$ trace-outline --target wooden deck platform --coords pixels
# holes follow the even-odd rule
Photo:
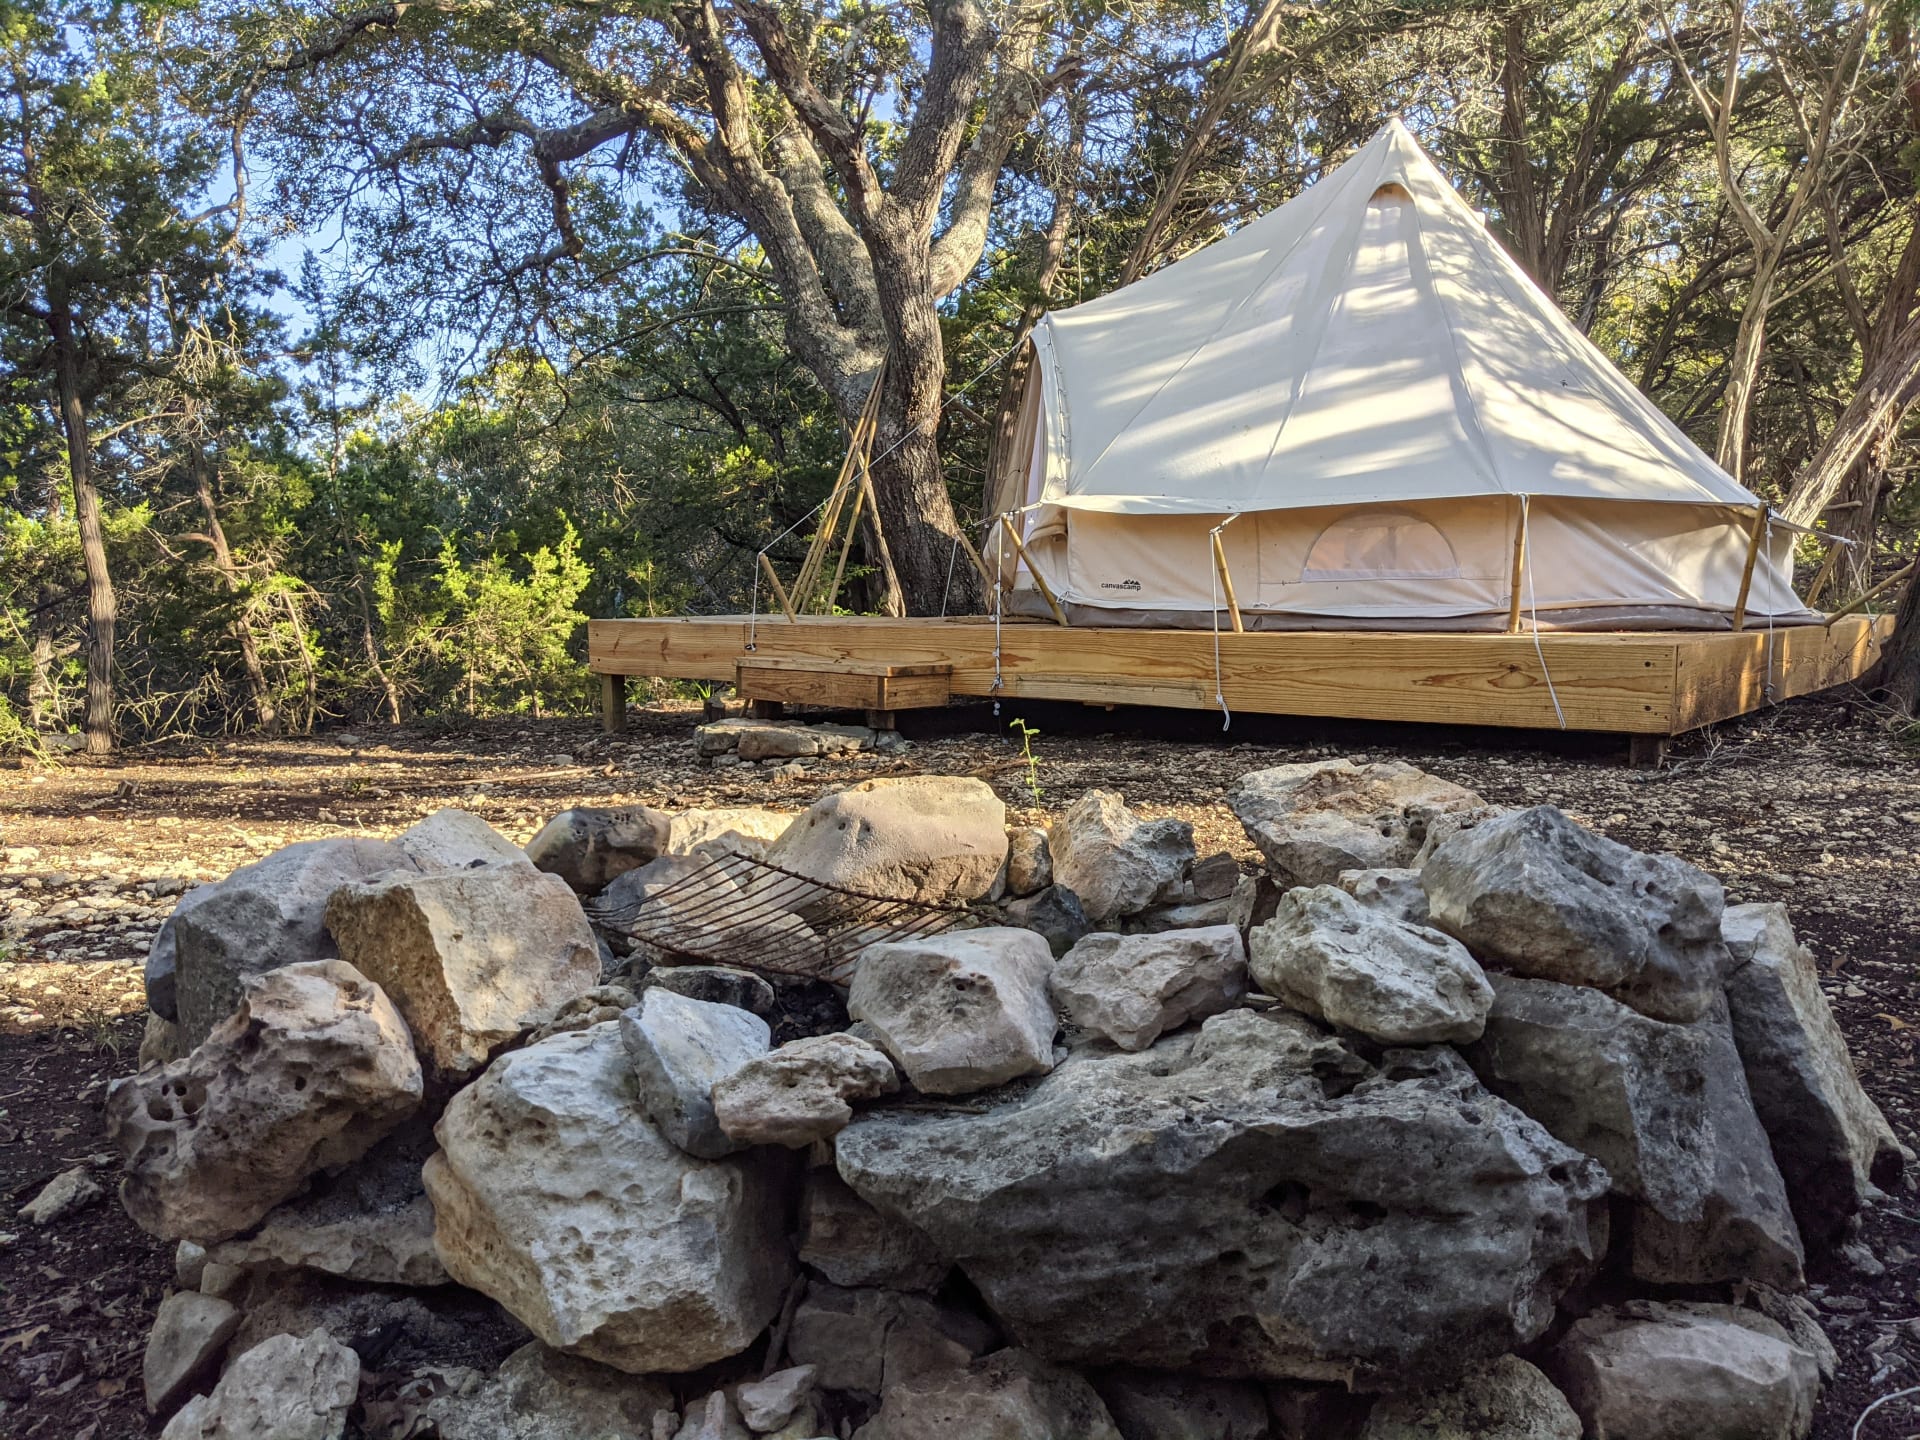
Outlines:
[[[1555,694],[1569,729],[1658,737],[1680,733],[1753,710],[1773,700],[1807,694],[1859,677],[1873,661],[1891,627],[1890,617],[1848,617],[1832,624],[1727,632],[1544,633],[1532,635],[1395,632],[1256,632],[1219,635],[1222,691],[1234,712],[1559,729]],[[589,667],[604,678],[609,724],[624,716],[624,676],[646,676],[737,683],[746,698],[882,710],[944,704],[948,697],[1025,697],[1113,705],[1215,708],[1213,635],[1210,631],[1074,628],[1030,621],[1003,625],[996,673],[994,625],[989,619],[761,618],[751,628],[747,616],[597,620],[589,624]]]

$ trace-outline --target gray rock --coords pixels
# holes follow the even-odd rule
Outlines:
[[[1437,930],[1402,923],[1331,885],[1295,888],[1281,896],[1274,917],[1251,932],[1251,975],[1264,991],[1301,1012],[1387,1044],[1466,1043],[1479,1037],[1494,996],[1483,971],[1463,945]]]
[[[1736,965],[1725,987],[1733,1030],[1756,1111],[1766,1131],[1803,1235],[1812,1243],[1829,1246],[1842,1234],[1849,1219],[1899,1180],[1906,1157],[1884,1117],[1862,1089],[1844,1039],[1819,984],[1814,958],[1795,938],[1785,907],[1775,903],[1728,907],[1721,926]]]
[[[434,1131],[442,1147],[423,1170],[436,1218],[436,1248],[453,1279],[496,1300],[548,1345],[634,1373],[686,1372],[738,1353],[751,1343],[779,1309],[793,1270],[786,1238],[785,1157],[769,1150],[717,1161],[690,1157],[659,1133],[640,1108],[636,1081],[617,1025],[601,1025],[504,1055],[452,1099]]]
[[[987,928],[869,946],[860,956],[849,991],[848,1015],[871,1026],[890,1055],[917,1089],[930,1094],[966,1094],[1051,1068],[1056,1022],[1047,987],[1053,961],[1045,943],[1031,931],[1011,928]]]
[[[1511,1354],[1472,1367],[1453,1384],[1421,1394],[1383,1399],[1375,1405],[1361,1434],[1361,1440],[1582,1440],[1580,1417],[1543,1371]]]
[[[1031,896],[1011,901],[1003,909],[1009,925],[1031,930],[1045,939],[1052,954],[1059,957],[1091,931],[1091,926],[1077,896],[1070,890],[1056,884],[1051,885]]]
[[[764,978],[751,972],[720,966],[663,964],[652,969],[638,981],[641,993],[654,988],[668,990],[692,1000],[740,1008],[762,1017],[773,1014],[777,999],[773,986]]]
[[[1173,905],[1155,906],[1123,919],[1120,926],[1126,933],[1162,933],[1167,931],[1229,925],[1244,933],[1250,925],[1259,884],[1255,877],[1243,876],[1229,895],[1220,898],[1192,900]]]
[[[1010,836],[1006,876],[1006,892],[1010,897],[1021,898],[1035,894],[1052,884],[1053,868],[1046,830],[1038,827],[1024,827],[1013,831]]]
[[[639,997],[635,992],[623,985],[602,984],[585,991],[565,1002],[550,1019],[528,1032],[527,1043],[536,1043],[553,1035],[588,1028],[595,1024],[618,1021],[623,1013],[637,1005]],[[603,974],[606,956],[601,955]]]
[[[679,1428],[673,1432],[673,1440],[752,1440],[751,1434],[741,1420],[731,1399],[725,1391],[713,1391],[702,1400],[690,1404]]]
[[[1052,996],[1072,1022],[1132,1052],[1147,1048],[1163,1033],[1233,1007],[1247,992],[1247,962],[1239,929],[1229,925],[1129,936],[1104,933],[1086,936],[1054,966],[1050,983]]]
[[[712,1108],[722,1131],[736,1143],[801,1148],[839,1133],[853,1117],[852,1101],[875,1098],[900,1088],[893,1064],[879,1048],[853,1036],[837,1033],[799,1039],[748,1060],[712,1085]]]
[[[789,724],[773,722],[751,722],[735,730],[734,750],[741,760],[756,761],[799,758],[860,752],[873,749],[875,732],[869,727],[825,723],[814,725]]]
[[[874,1208],[861,1199],[828,1167],[809,1170],[802,1201],[799,1259],[839,1287],[881,1287],[905,1291],[934,1291],[952,1268],[921,1231]]]
[[[768,851],[767,862],[819,881],[869,895],[937,903],[974,900],[985,896],[994,884],[1006,856],[1005,806],[989,786],[976,778],[911,776],[866,781],[818,800],[787,829]]]
[[[104,1196],[101,1188],[85,1165],[72,1167],[61,1172],[43,1186],[31,1201],[19,1210],[18,1215],[21,1220],[40,1226],[45,1226],[98,1202]]]
[[[1097,1393],[1083,1377],[1017,1349],[1003,1350],[976,1362],[949,1346],[906,1347],[893,1344],[890,1348],[881,1407],[875,1418],[856,1432],[856,1440],[1122,1440]]]
[[[771,1031],[763,1020],[741,1008],[687,997],[667,988],[655,987],[643,992],[640,1005],[621,1017],[621,1035],[634,1072],[637,1105],[666,1138],[689,1154],[713,1160],[743,1147],[721,1129],[711,1097],[715,1084],[771,1047]]]
[[[668,853],[706,859],[737,854],[763,860],[769,847],[790,826],[793,815],[749,806],[686,810],[672,816],[669,826]]]
[[[540,870],[560,876],[577,894],[598,894],[619,876],[644,866],[668,849],[670,817],[643,806],[612,808],[573,807],[553,817],[525,847],[525,857]]]
[[[210,1396],[192,1397],[161,1433],[165,1440],[340,1440],[359,1388],[360,1364],[355,1352],[335,1342],[322,1330],[305,1337],[275,1336],[244,1352],[229,1366]]]
[[[142,1379],[148,1414],[169,1413],[205,1380],[216,1374],[218,1363],[240,1322],[240,1312],[226,1300],[191,1292],[178,1292],[161,1301],[143,1358]]]
[[[1220,851],[1196,861],[1191,868],[1185,889],[1195,903],[1228,899],[1248,877],[1242,875],[1239,864],[1229,852]]]
[[[1179,901],[1184,878],[1195,857],[1191,824],[1174,818],[1142,821],[1112,792],[1090,790],[1073,803],[1048,832],[1055,882],[1074,891],[1090,920],[1100,926],[1160,903]]]
[[[402,832],[394,841],[420,871],[430,873],[466,869],[481,865],[528,864],[526,853],[478,816],[456,807],[444,807]]]
[[[1431,924],[1429,904],[1417,868],[1373,868],[1342,871],[1334,882],[1366,907],[1406,924],[1424,926]]]
[[[814,1366],[821,1388],[877,1395],[882,1388],[889,1342],[905,1340],[917,1347],[945,1342],[959,1345],[969,1356],[978,1356],[997,1346],[1001,1337],[991,1325],[966,1311],[920,1295],[870,1288],[846,1289],[816,1281],[796,1309],[788,1340],[788,1355],[794,1363]]]
[[[1822,1327],[1819,1313],[1813,1302],[1803,1295],[1785,1293],[1763,1285],[1748,1286],[1747,1297],[1751,1304],[1786,1332],[1794,1344],[1814,1356],[1822,1381],[1830,1385],[1837,1376],[1839,1363],[1836,1349]],[[1909,1334],[1913,1334],[1910,1321]]]
[[[1226,1376],[1352,1380],[1368,1388],[1426,1383],[1537,1337],[1551,1321],[1558,1298],[1597,1262],[1605,1241],[1592,1227],[1605,1172],[1482,1088],[1451,1050],[1390,1051],[1376,1067],[1301,1017],[1233,1011],[1136,1055],[1074,1055],[1048,1077],[981,1115],[867,1111],[835,1140],[839,1173],[867,1201],[914,1224],[961,1267],[1020,1342],[1061,1363],[1134,1365]]]
[[[318,961],[287,966],[247,979],[241,1007],[185,1060],[112,1083],[105,1104],[108,1136],[126,1166],[120,1196],[131,1217],[152,1235],[207,1244],[228,1238],[256,1223],[318,1171],[339,1169],[357,1159],[419,1107],[424,1081],[403,1019],[379,988],[342,961]]]
[[[1344,870],[1411,866],[1433,836],[1486,814],[1485,804],[1476,793],[1398,761],[1360,765],[1341,759],[1278,766],[1245,774],[1229,790],[1226,801],[1283,885],[1333,884]]]
[[[817,1367],[802,1365],[780,1370],[758,1381],[746,1382],[738,1386],[735,1397],[741,1416],[748,1428],[757,1433],[767,1433],[781,1429],[803,1408],[815,1390]]]
[[[1266,1400],[1259,1386],[1250,1383],[1126,1370],[1103,1371],[1090,1377],[1123,1440],[1268,1440],[1272,1433]]]
[[[1588,1435],[1633,1440],[1803,1440],[1810,1432],[1820,1381],[1814,1357],[1793,1344],[1784,1331],[1760,1315],[1726,1306],[1638,1301],[1616,1310],[1603,1310],[1576,1321],[1545,1361],[1546,1367],[1579,1414]]]
[[[1435,927],[1463,941],[1476,955],[1522,975],[1594,986],[1656,1019],[1685,1024],[1702,1017],[1718,994],[1730,961],[1720,933],[1724,897],[1720,881],[1673,856],[1643,854],[1593,834],[1548,805],[1506,814],[1455,835],[1434,850],[1421,869]]]
[[[535,1341],[513,1352],[491,1376],[464,1371],[454,1383],[423,1400],[412,1411],[441,1440],[655,1440],[655,1415],[673,1416],[676,1409],[671,1392],[657,1382],[556,1352]]]

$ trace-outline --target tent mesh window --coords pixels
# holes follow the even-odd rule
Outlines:
[[[1452,545],[1434,525],[1413,515],[1397,511],[1362,511],[1337,518],[1317,536],[1304,563],[1302,581],[1338,581],[1366,579],[1458,578],[1462,574]]]

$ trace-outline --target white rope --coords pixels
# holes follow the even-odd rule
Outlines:
[[[1765,650],[1765,672],[1763,688],[1763,699],[1769,704],[1777,703],[1774,681],[1775,646],[1775,629],[1776,617],[1770,604],[1767,615],[1767,630]],[[1771,560],[1771,538],[1774,522],[1772,513],[1769,507],[1766,511],[1762,541],[1766,558]]]
[[[1533,579],[1533,567],[1523,556],[1523,569],[1527,592],[1533,640],[1543,676],[1561,729],[1567,729],[1567,721],[1551,676],[1540,637]],[[1527,526],[1527,513],[1530,507],[1530,496],[1521,495],[1522,526]]]
[[[940,615],[943,620],[946,616],[952,581],[959,543],[957,534],[951,548],[949,565],[943,592]]]
[[[1005,559],[1005,525],[995,525],[994,610],[993,679],[991,689],[993,696],[993,714],[997,719],[1000,714],[1000,695],[1003,685],[1002,662],[1002,622],[1004,591],[1000,577],[1004,573]]]
[[[758,597],[760,572],[757,563],[752,574],[749,632],[744,649],[750,653],[756,650],[756,641]]]
[[[1859,1440],[1863,1426],[1869,1417],[1883,1406],[1893,1401],[1920,1393],[1920,1386],[1914,1386],[1893,1392],[1883,1396],[1876,1400],[1863,1411],[1854,1424],[1851,1434],[1851,1440]]]

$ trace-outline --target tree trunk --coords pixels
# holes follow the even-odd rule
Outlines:
[[[117,602],[109,572],[99,500],[93,481],[91,446],[80,383],[79,364],[71,314],[66,307],[66,296],[57,289],[51,300],[48,323],[55,353],[57,385],[87,584],[89,617],[84,730],[88,754],[107,754],[113,749],[113,663]]]
[[[203,454],[198,443],[189,441],[187,452],[188,465],[206,524],[215,565],[223,580],[229,597],[240,597],[243,587],[220,521]],[[279,716],[254,638],[243,614],[235,614],[230,627],[240,648],[259,727],[267,735],[278,735],[280,730]]]
[[[1765,329],[1779,254],[1760,254],[1758,250],[1747,303],[1739,321],[1717,436],[1716,462],[1736,480],[1742,479],[1748,420],[1751,405],[1757,391],[1765,342]]]
[[[355,565],[354,590],[361,622],[363,645],[369,666],[381,686],[389,723],[398,726],[402,721],[402,712],[398,690],[382,662],[375,632],[371,606],[368,598],[364,572],[360,570],[356,556]]]
[[[51,675],[54,657],[53,643],[50,635],[42,632],[35,635],[31,650],[31,664],[27,692],[27,721],[29,728],[38,733],[46,731],[53,719],[51,712],[53,688]]]
[[[1920,575],[1907,582],[1904,596],[1897,610],[1894,631],[1879,662],[1877,684],[1883,698],[1906,716],[1920,719]]]

